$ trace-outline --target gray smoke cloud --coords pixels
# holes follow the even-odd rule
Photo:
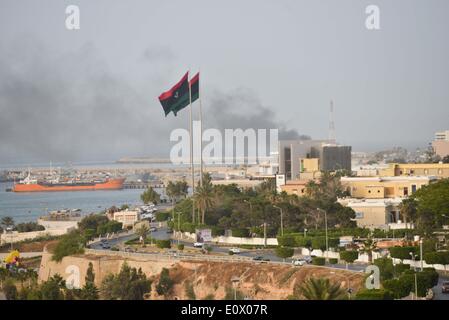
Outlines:
[[[149,77],[148,82],[135,86],[133,81],[126,80],[126,75],[116,71],[105,63],[92,44],[87,44],[75,51],[68,53],[56,53],[50,50],[41,42],[28,38],[7,46],[0,46],[0,161],[10,163],[24,163],[38,161],[64,161],[111,160],[126,156],[147,156],[168,157],[170,145],[170,131],[179,127],[187,127],[188,112],[181,112],[177,117],[169,116],[164,118],[157,97],[160,92],[169,88],[174,79],[168,75],[174,55],[168,47],[147,48],[136,61],[147,64]],[[204,117],[205,127],[223,128],[279,128],[281,138],[297,138],[302,137],[295,130],[287,129],[284,124],[275,120],[275,115],[271,108],[263,105],[254,93],[247,89],[238,89],[233,92],[225,93],[215,90],[208,95],[210,103],[205,106]],[[142,92],[137,89],[142,87],[147,88]]]
[[[225,93],[216,90],[209,96],[210,104],[206,110],[208,118],[203,121],[205,127],[212,127],[223,130],[228,128],[231,129],[240,128],[245,129],[249,128],[260,129],[279,129],[279,139],[310,139],[310,136],[299,133],[296,129],[288,128],[285,123],[277,119],[274,111],[276,108],[272,106],[265,106],[254,92],[247,88],[239,88],[231,92]]]

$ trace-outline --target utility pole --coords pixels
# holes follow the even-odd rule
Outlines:
[[[273,207],[279,209],[280,211],[280,222],[281,236],[283,236],[284,235],[283,230],[283,212],[282,208],[279,207],[274,205]]]
[[[423,270],[423,240],[421,237],[419,242],[420,246],[420,267],[422,273]]]
[[[328,234],[327,217],[327,212],[325,210],[318,208],[316,209],[324,213],[325,223],[325,233],[326,249],[326,260],[328,260],[328,253],[329,249],[328,240]]]

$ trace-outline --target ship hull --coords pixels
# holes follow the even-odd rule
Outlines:
[[[61,191],[59,192],[68,191],[84,191],[107,190],[118,190],[123,189],[123,183],[125,179],[121,178],[115,179],[110,179],[104,182],[88,184],[83,184],[79,185],[75,184],[71,185],[66,184],[64,185],[38,184],[40,183],[32,184],[15,184],[13,188],[13,192],[54,192]]]

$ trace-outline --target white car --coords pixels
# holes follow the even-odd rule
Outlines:
[[[232,252],[234,254],[239,254],[241,252],[239,248],[237,248],[233,247],[235,248],[231,248],[230,247],[229,252]]]
[[[204,244],[205,243],[200,242],[196,242],[192,245],[196,248],[202,248]]]
[[[292,262],[293,265],[296,266],[302,266],[308,263],[307,262],[305,259],[294,259]]]

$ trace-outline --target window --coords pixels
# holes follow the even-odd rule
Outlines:
[[[411,188],[411,190],[412,194],[416,192],[417,188],[417,186],[416,185],[412,185]]]
[[[364,217],[364,213],[362,212],[356,212],[356,217],[354,218],[358,219],[362,219]]]

